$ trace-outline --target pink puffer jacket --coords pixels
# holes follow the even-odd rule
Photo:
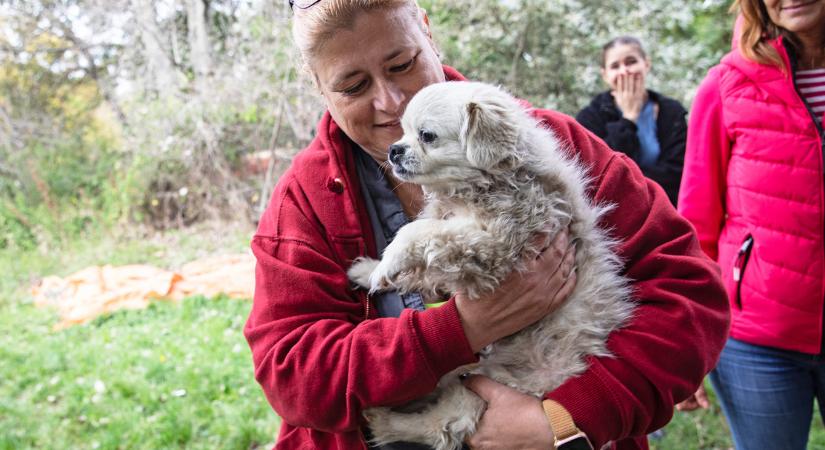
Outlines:
[[[751,62],[734,50],[709,72],[694,100],[688,131],[686,159],[679,200],[679,210],[696,228],[704,251],[719,263],[730,299],[732,314],[731,336],[750,343],[813,354],[820,353],[823,328],[823,305],[825,298],[825,260],[823,206],[823,133],[796,90],[791,76],[774,67]],[[789,56],[780,38],[771,43],[782,56],[786,67],[790,67]]]

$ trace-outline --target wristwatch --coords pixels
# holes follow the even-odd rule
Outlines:
[[[542,402],[543,408],[548,419],[552,430],[554,434],[554,450],[593,450],[593,447],[586,434],[577,428],[569,412],[560,404],[553,400],[547,399]]]

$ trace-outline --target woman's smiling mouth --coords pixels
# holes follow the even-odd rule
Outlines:
[[[819,0],[811,0],[811,1],[799,3],[783,6],[781,8],[782,11],[794,11],[813,4],[817,2]]]

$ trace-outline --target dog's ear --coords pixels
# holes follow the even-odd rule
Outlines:
[[[478,167],[488,168],[493,166],[501,159],[507,155],[516,144],[518,137],[514,114],[512,114],[511,107],[500,99],[489,98],[482,101],[473,101],[467,104],[463,115],[460,139],[468,160]]]

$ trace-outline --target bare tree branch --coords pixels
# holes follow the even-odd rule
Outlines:
[[[211,73],[212,67],[212,63],[210,53],[210,43],[207,28],[206,19],[207,19],[205,6],[202,0],[184,0],[187,13],[188,37],[190,52],[190,58],[197,82],[202,80]]]
[[[154,89],[163,96],[173,97],[178,94],[180,86],[179,75],[170,60],[161,43],[160,37],[162,33],[157,24],[154,6],[154,2],[150,0],[130,0],[137,23],[141,41],[143,45],[144,52],[154,84]]]

